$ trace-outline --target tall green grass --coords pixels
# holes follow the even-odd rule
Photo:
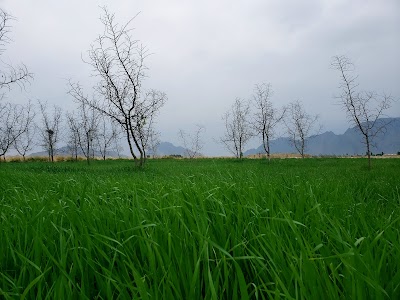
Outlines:
[[[301,299],[400,299],[400,159],[377,160],[371,172],[364,168],[365,160],[351,159],[261,160],[205,160],[151,160],[145,169],[135,169],[126,161],[95,161],[89,167],[83,162],[61,162],[54,164],[38,162],[0,164],[0,298],[9,299]]]

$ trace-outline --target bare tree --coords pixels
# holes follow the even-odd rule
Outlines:
[[[74,158],[76,162],[78,159],[79,147],[80,149],[79,142],[79,128],[78,124],[77,119],[74,112],[70,113],[67,113],[66,118],[67,116],[67,124],[69,129],[68,138],[68,146],[70,153],[71,151],[72,158]]]
[[[139,165],[144,166],[146,155],[146,145],[148,140],[149,126],[158,111],[164,104],[167,98],[164,92],[153,90],[147,92],[143,91],[142,82],[146,76],[145,72],[147,69],[144,63],[148,55],[147,49],[131,37],[130,21],[124,25],[118,25],[113,14],[109,13],[107,9],[103,8],[104,14],[101,18],[104,28],[104,32],[95,41],[88,53],[89,57],[88,64],[92,66],[95,76],[100,79],[94,89],[98,100],[92,100],[85,96],[79,83],[69,83],[69,92],[78,102],[86,104],[112,119],[121,126],[127,141],[131,155],[137,161],[139,151]]]
[[[103,115],[101,115],[99,119],[98,130],[98,131],[96,135],[96,140],[98,149],[104,161],[105,160],[106,160],[107,153],[109,152],[113,143],[118,137],[118,131],[116,124],[113,122],[106,122],[109,120]]]
[[[134,130],[135,134],[138,138],[140,147],[143,154],[141,154],[145,160],[147,156],[146,151],[148,148],[151,138],[153,138],[155,134],[157,134],[154,128],[155,122],[155,118],[158,112],[162,105],[164,105],[166,97],[165,94],[159,92],[154,90],[145,93],[145,100],[146,104],[139,104],[136,109],[137,113],[133,117],[134,123],[135,125]]]
[[[116,152],[119,159],[123,158],[123,152],[122,154],[123,149],[122,145],[120,143],[120,135],[121,131],[119,130],[117,130],[117,135],[115,139],[114,140],[114,149]]]
[[[17,85],[22,88],[28,82],[33,78],[33,74],[29,72],[26,66],[22,64],[16,67],[10,64],[0,61],[2,64],[0,67],[0,91],[2,88],[6,88],[10,90],[13,85]],[[4,52],[6,44],[8,44],[11,40],[9,36],[11,25],[10,27],[10,22],[14,20],[12,16],[2,9],[0,7],[0,55]]]
[[[31,102],[27,102],[29,103],[24,107],[23,112],[21,118],[22,124],[24,124],[25,128],[22,133],[22,134],[17,137],[14,143],[14,146],[17,152],[22,156],[24,161],[26,156],[27,152],[32,150],[34,145],[34,141],[36,137],[36,127],[33,123],[36,113],[33,106]]]
[[[67,114],[67,120],[70,130],[70,135],[69,140],[76,158],[77,160],[78,152],[82,153],[86,159],[88,164],[90,163],[90,159],[94,157],[94,147],[97,140],[98,130],[99,121],[100,117],[99,113],[94,109],[84,104],[82,104],[78,109],[77,114],[73,113]]]
[[[249,141],[253,135],[249,121],[250,113],[250,108],[249,103],[245,102],[237,97],[231,109],[222,117],[225,123],[225,132],[224,136],[220,139],[221,143],[225,146],[227,150],[234,154],[236,158],[243,158],[243,148]]]
[[[288,105],[288,114],[285,120],[286,127],[290,142],[296,149],[303,159],[305,156],[305,152],[308,140],[315,126],[318,119],[317,115],[313,116],[307,113],[304,108],[300,101],[296,101]]]
[[[84,103],[82,103],[78,110],[78,140],[80,148],[87,161],[88,165],[90,162],[90,158],[94,156],[94,144],[96,140],[98,122],[99,112],[92,107],[88,106]]]
[[[1,104],[0,102],[0,159],[5,156],[5,155],[9,149],[14,143],[26,130],[28,126],[30,118],[22,105],[18,105],[9,103]]]
[[[154,159],[157,155],[157,152],[159,147],[161,143],[160,138],[160,133],[157,131],[153,129],[153,130],[149,135],[149,137],[147,145],[147,151],[151,153],[151,154]]]
[[[268,158],[270,159],[271,150],[270,149],[270,143],[271,139],[275,137],[275,129],[277,125],[281,122],[284,116],[286,111],[285,107],[280,110],[274,107],[270,99],[273,94],[270,84],[263,83],[261,84],[256,84],[253,97],[254,108],[255,107],[254,121],[252,124],[256,133],[262,137],[262,142],[264,150],[267,154]]]
[[[205,129],[204,127],[200,125],[196,125],[197,128],[193,134],[186,133],[184,130],[180,130],[178,134],[183,144],[185,149],[185,153],[184,155],[192,159],[193,158],[200,156],[200,152],[202,149],[204,145],[204,143],[201,138],[201,134]]]
[[[384,111],[390,108],[393,101],[392,97],[386,94],[380,95],[375,92],[357,91],[358,84],[356,80],[358,76],[353,75],[354,65],[348,57],[344,56],[333,56],[331,66],[340,72],[341,83],[340,84],[341,93],[337,98],[344,111],[346,112],[348,120],[358,129],[363,138],[363,142],[366,147],[366,151],[368,158],[368,167],[371,168],[371,146],[372,148],[374,138],[380,133],[385,132],[388,124],[384,121],[378,122],[378,119],[383,116]]]
[[[53,111],[50,116],[47,110],[47,104],[40,101],[38,101],[41,115],[42,123],[40,127],[40,133],[42,141],[42,146],[48,153],[49,161],[53,162],[57,144],[60,138],[60,129],[62,113],[61,112],[61,108],[57,106],[53,106]]]

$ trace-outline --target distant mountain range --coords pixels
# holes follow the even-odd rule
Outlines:
[[[183,147],[179,146],[176,146],[169,142],[161,142],[157,149],[156,154],[158,156],[178,155],[184,156],[187,150]]]
[[[337,135],[330,131],[310,137],[308,141],[306,152],[307,154],[316,155],[360,155],[366,153],[365,145],[362,142],[362,137],[357,128],[353,127],[348,129],[347,129],[345,133]],[[376,136],[373,143],[372,152],[375,153],[396,153],[400,151],[400,118],[383,118],[377,120],[377,127],[384,122],[389,124],[385,133],[381,133]],[[291,146],[288,138],[277,138],[271,142],[271,153],[295,153],[297,152],[295,148]],[[250,149],[244,152],[244,156],[256,154],[265,153],[262,145],[255,149]]]
[[[330,131],[309,137],[307,146],[306,153],[313,155],[362,155],[366,152],[361,135],[356,127],[348,128],[343,134],[337,135]],[[389,122],[386,132],[377,136],[374,140],[374,146],[371,151],[374,153],[396,153],[400,151],[400,118],[383,118],[378,120],[378,126],[384,122]],[[157,150],[156,156],[179,155],[184,157],[188,150],[180,146],[176,146],[169,142],[161,142]],[[296,149],[290,145],[289,139],[285,137],[281,137],[271,141],[271,153],[297,153]],[[257,148],[250,149],[244,152],[244,156],[266,153],[261,145]],[[72,155],[69,147],[65,146],[57,149],[56,155],[68,156]],[[121,157],[125,158],[131,156],[123,155],[118,156],[118,153],[114,151],[109,151],[106,156],[113,158]],[[31,153],[30,156],[48,156],[46,151]],[[95,156],[100,158],[101,154],[97,151],[95,151]],[[83,156],[82,151],[78,155]],[[149,156],[153,153],[147,153]]]

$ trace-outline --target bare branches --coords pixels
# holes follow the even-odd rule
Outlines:
[[[99,118],[99,122],[97,130],[96,139],[96,143],[101,156],[104,160],[105,160],[110,149],[112,144],[118,139],[119,132],[117,126],[118,125],[113,122],[108,122],[109,119],[104,116],[105,115],[100,115]]]
[[[26,83],[27,83],[33,78],[33,74],[28,71],[27,67],[23,64],[17,67],[11,66],[13,65],[5,64],[3,62],[3,67],[5,66],[6,71],[1,70],[0,73],[0,89],[3,88],[7,88],[9,91],[13,85],[17,85],[21,88],[24,88]]]
[[[25,84],[29,82],[33,78],[33,74],[29,72],[26,66],[22,64],[16,67],[3,62],[0,71],[0,89],[5,88],[10,90],[12,86],[17,85],[21,88],[24,88]],[[6,12],[0,8],[0,56],[5,49],[6,44],[7,44],[12,40],[9,38],[10,28],[9,22],[14,20],[14,18]]]
[[[295,101],[289,105],[288,109],[288,113],[285,122],[290,142],[296,149],[303,158],[305,157],[305,152],[307,144],[307,140],[310,136],[315,125],[318,119],[318,116],[313,116],[307,113],[304,108],[300,101]]]
[[[156,133],[154,127],[155,118],[159,110],[164,104],[166,100],[166,94],[155,90],[151,90],[144,95],[144,101],[137,102],[136,106],[135,111],[131,118],[132,122],[131,124],[134,129],[133,131],[138,138],[140,146],[142,149],[144,157],[146,157],[146,150],[148,146],[150,140]]]
[[[380,133],[385,131],[388,124],[382,122],[378,125],[377,120],[383,116],[384,111],[391,107],[393,100],[391,96],[385,94],[380,95],[375,92],[357,91],[358,83],[356,82],[357,76],[353,75],[354,66],[348,57],[344,56],[334,56],[331,63],[332,67],[340,72],[340,84],[341,94],[337,97],[338,101],[342,108],[346,113],[348,119],[359,131],[363,138],[363,142],[366,146],[369,169],[371,166],[371,147],[375,136]]]
[[[222,118],[225,123],[225,132],[224,136],[220,138],[221,143],[225,146],[227,150],[231,152],[237,158],[243,158],[243,148],[249,141],[253,135],[249,121],[250,109],[250,105],[239,98],[236,98],[235,102],[231,108]]]
[[[25,111],[25,107],[9,103],[3,104],[0,103],[0,158],[6,154],[9,149],[14,143],[26,130],[31,117],[29,112]]]
[[[254,118],[252,125],[256,134],[261,135],[264,149],[267,154],[268,158],[270,158],[270,141],[274,138],[276,125],[282,120],[284,116],[286,111],[285,107],[280,110],[276,109],[273,105],[270,99],[273,94],[270,84],[263,83],[256,85],[254,90],[253,101],[255,109]]]
[[[17,137],[14,143],[14,146],[17,152],[22,156],[24,161],[27,153],[32,150],[34,145],[34,141],[36,137],[36,128],[33,123],[36,113],[34,109],[33,104],[29,101],[27,105],[23,107],[21,122],[23,130],[22,134]]]
[[[122,26],[116,23],[114,14],[109,13],[107,9],[103,8],[103,15],[100,19],[104,26],[104,31],[95,41],[88,53],[89,60],[87,62],[93,69],[93,75],[99,79],[98,83],[94,88],[94,95],[93,100],[87,97],[78,83],[69,82],[69,93],[78,102],[89,106],[107,116],[122,128],[127,141],[132,157],[137,160],[137,152],[139,152],[139,166],[144,164],[148,142],[153,130],[154,118],[167,99],[166,94],[155,90],[143,91],[142,82],[146,76],[146,67],[144,62],[148,54],[147,49],[136,40],[132,39],[130,25],[131,20]]]
[[[48,153],[49,161],[53,162],[56,149],[56,146],[60,139],[60,135],[61,115],[61,108],[57,106],[53,106],[53,111],[50,115],[47,109],[47,104],[40,101],[38,101],[39,106],[41,115],[42,123],[40,129],[40,133],[42,140],[42,146]]]
[[[193,134],[186,133],[184,130],[180,130],[178,134],[180,138],[183,143],[185,150],[185,156],[186,156],[192,159],[201,155],[200,151],[201,151],[204,145],[204,143],[201,138],[201,134],[205,129],[204,127],[200,125],[196,125],[196,129]]]
[[[13,20],[14,20],[14,18],[4,10],[0,9],[0,52],[3,52],[4,50],[5,45],[10,41],[10,37],[9,39],[8,35],[10,31],[10,27],[9,22]]]
[[[90,158],[94,156],[94,145],[97,139],[98,132],[99,118],[100,115],[98,111],[91,107],[83,103],[79,108],[76,115],[72,113],[68,114],[67,117],[68,124],[70,128],[70,142],[71,146],[76,159],[78,154],[78,145],[80,151],[85,157],[89,165],[90,162]]]
[[[158,149],[161,143],[160,138],[160,134],[158,131],[154,130],[152,130],[149,135],[146,152],[147,150],[149,154],[150,152],[152,156],[154,159],[157,155]]]
[[[79,129],[77,120],[74,112],[70,113],[66,114],[68,129],[69,127],[68,141],[67,139],[68,144],[68,148],[71,153],[73,158],[77,161],[78,160],[79,146],[80,148],[79,141]]]

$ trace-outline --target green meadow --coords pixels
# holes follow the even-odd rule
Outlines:
[[[172,159],[149,160],[145,168],[135,169],[132,161],[124,160],[84,162],[16,162],[0,163],[0,299],[400,299],[400,159],[375,159],[370,171],[365,159],[313,158],[307,159],[241,160],[219,159],[176,160]]]

